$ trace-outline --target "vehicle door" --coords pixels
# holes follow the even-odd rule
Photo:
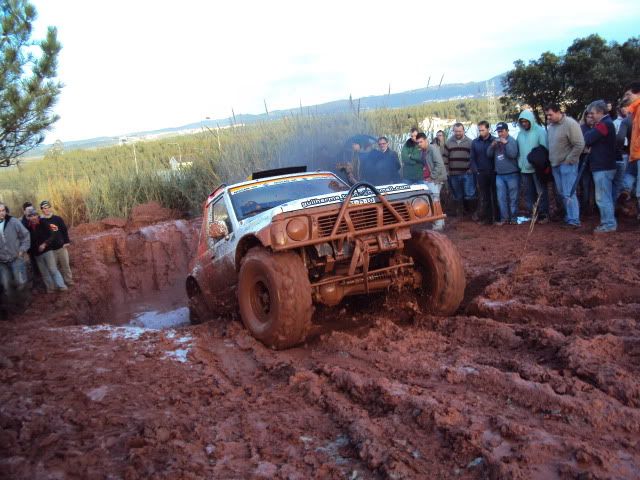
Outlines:
[[[207,213],[208,217],[208,226],[217,221],[224,222],[228,231],[227,235],[220,238],[213,238],[208,235],[209,230],[207,227],[207,237],[208,247],[207,254],[209,258],[208,267],[205,275],[209,283],[208,288],[213,307],[217,309],[227,309],[235,305],[236,293],[237,273],[235,269],[235,253],[237,230],[237,225],[227,202],[226,195],[222,195],[210,205]]]

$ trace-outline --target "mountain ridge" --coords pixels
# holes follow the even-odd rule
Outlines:
[[[353,104],[357,104],[361,110],[368,110],[382,108],[399,108],[440,101],[483,97],[487,95],[487,84],[492,82],[495,87],[495,94],[499,96],[502,92],[502,80],[505,74],[501,74],[484,81],[446,84],[381,95],[371,95],[354,99],[343,99],[302,107],[304,109],[311,109],[318,114],[333,114],[346,112],[353,108]],[[65,150],[106,147],[118,144],[121,138],[132,137],[136,138],[157,137],[184,134],[207,127],[212,128],[237,124],[249,124],[265,120],[274,120],[290,115],[301,107],[296,107],[255,114],[241,114],[219,119],[209,119],[177,126],[145,131],[132,132],[112,137],[106,136],[63,142]],[[54,143],[41,145],[32,151],[24,158],[41,157]]]

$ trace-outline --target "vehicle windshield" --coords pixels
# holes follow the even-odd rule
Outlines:
[[[328,194],[348,190],[348,186],[338,178],[329,174],[311,174],[304,176],[267,180],[263,182],[230,188],[229,192],[236,215],[239,221],[286,203],[304,198]]]

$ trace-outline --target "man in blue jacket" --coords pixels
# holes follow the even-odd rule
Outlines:
[[[488,121],[482,121],[478,123],[478,130],[479,136],[472,141],[470,157],[470,168],[472,172],[477,175],[478,187],[480,197],[479,218],[487,225],[493,224],[494,220],[497,216],[496,178],[494,161],[493,157],[488,157],[487,152],[488,148],[495,139],[490,132],[490,127]]]
[[[616,146],[616,133],[615,126],[609,115],[606,102],[602,100],[596,100],[589,105],[588,110],[593,116],[595,123],[594,127],[584,133],[585,145],[590,149],[590,168],[594,179],[596,203],[600,212],[600,224],[593,233],[606,233],[616,231],[617,227],[614,202],[612,197],[616,172],[616,162],[620,154]]]

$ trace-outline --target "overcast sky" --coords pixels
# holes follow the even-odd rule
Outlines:
[[[34,0],[39,15],[35,35],[42,37],[47,25],[57,26],[63,48],[59,61],[59,77],[65,85],[56,109],[61,118],[45,142],[75,140],[176,126],[209,118],[229,117],[232,106],[236,113],[263,113],[263,98],[271,110],[347,98],[386,93],[389,85],[394,92],[424,87],[430,75],[436,84],[444,73],[444,83],[484,80],[512,68],[513,60],[537,58],[542,51],[561,52],[577,37],[597,32],[609,40],[623,41],[639,32],[640,8],[636,0],[582,1],[542,0],[522,2],[435,2],[326,0],[322,2],[246,1]]]

